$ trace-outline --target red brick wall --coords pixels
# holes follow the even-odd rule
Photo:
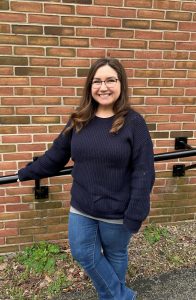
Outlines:
[[[130,101],[135,109],[145,116],[152,136],[156,153],[174,150],[174,137],[179,136],[187,136],[191,146],[196,146],[196,70],[196,1],[153,0],[85,0],[66,1],[62,0],[48,1],[7,1],[1,0],[0,5],[0,138],[0,175],[13,174],[35,156],[43,153],[64,126],[69,115],[78,104],[86,73],[92,61],[98,57],[110,56],[118,58],[125,67],[129,78]],[[0,253],[9,252],[21,250],[26,244],[41,240],[61,240],[67,237],[67,214],[69,207],[71,176],[41,180],[43,184],[50,184],[50,198],[46,201],[35,201],[32,189],[34,182],[18,183],[0,187]],[[186,172],[186,176],[182,178],[172,178],[172,168],[174,161],[156,163],[157,177],[152,197],[152,210],[147,222],[174,222],[193,219],[196,211],[196,171],[192,169]],[[188,166],[195,157],[179,160]]]

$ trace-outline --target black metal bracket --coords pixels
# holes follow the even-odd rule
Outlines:
[[[196,164],[191,165],[187,166],[186,166],[183,164],[178,164],[174,165],[173,166],[173,177],[176,177],[185,176],[185,172],[186,170],[196,168]],[[188,144],[187,143],[188,138],[186,137],[176,137],[175,140],[175,150],[183,150],[181,149],[188,150],[196,150],[193,147]]]
[[[185,176],[185,165],[183,164],[179,164],[177,165],[173,165],[173,177],[178,177]]]
[[[35,180],[35,184],[34,191],[35,199],[48,199],[49,195],[49,190],[48,186],[40,186],[40,180],[38,179],[39,180]]]
[[[173,177],[178,177],[185,176],[185,171],[187,170],[196,168],[196,164],[191,164],[193,165],[186,166],[183,164],[179,164],[177,165],[173,165]]]
[[[186,137],[176,137],[175,140],[175,150],[189,149],[193,149],[193,147],[188,144],[187,143],[188,138]]]
[[[49,195],[49,190],[48,186],[41,186],[40,183],[40,179],[36,179],[38,180],[35,180],[35,187],[33,188],[35,197],[35,199],[48,199]],[[33,157],[33,159],[34,161],[38,159],[38,157]]]

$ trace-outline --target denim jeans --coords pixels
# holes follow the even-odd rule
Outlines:
[[[134,291],[125,286],[125,279],[128,263],[128,254],[127,247],[131,237],[131,232],[130,234],[123,224],[113,224],[104,222],[73,213],[70,213],[69,218],[69,242],[73,258],[80,264],[91,279],[95,287],[99,297],[99,300],[136,300]]]

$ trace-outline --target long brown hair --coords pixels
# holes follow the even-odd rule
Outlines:
[[[124,124],[126,114],[130,108],[128,102],[128,86],[126,73],[124,68],[118,60],[113,58],[102,58],[93,63],[88,73],[83,92],[83,95],[79,106],[75,112],[71,114],[70,121],[70,125],[64,130],[64,134],[73,128],[75,128],[77,132],[81,130],[95,115],[98,105],[98,104],[93,98],[91,92],[91,87],[92,81],[98,69],[103,66],[108,65],[111,67],[117,72],[118,78],[121,84],[121,92],[119,97],[114,104],[113,108],[115,116],[110,132],[113,133],[117,133]]]

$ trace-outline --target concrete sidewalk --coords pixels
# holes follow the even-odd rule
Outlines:
[[[183,269],[177,270],[167,273],[161,275],[156,277],[145,279],[138,279],[132,283],[131,288],[138,292],[137,300],[196,300],[196,268],[188,269],[184,268]],[[62,294],[62,296],[58,297],[58,300],[98,300],[94,290],[88,290],[81,293],[79,292]],[[57,298],[52,298],[53,300],[57,300]]]
[[[191,269],[183,269],[169,273],[163,274],[158,277],[156,277],[149,279],[136,280],[133,284],[133,289],[138,291],[138,300],[196,300],[196,267]]]

